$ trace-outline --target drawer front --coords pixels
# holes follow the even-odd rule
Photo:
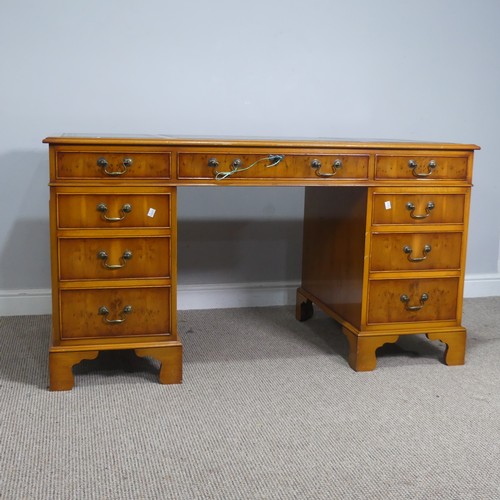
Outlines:
[[[376,155],[375,179],[432,179],[467,180],[468,157],[455,157],[408,155],[388,156],[390,155]]]
[[[170,306],[171,302],[171,292],[169,287],[159,287],[155,288],[136,288],[68,290],[62,290],[60,294],[61,328],[61,339],[67,339],[140,336],[145,335],[154,335],[171,336]]]
[[[370,261],[370,271],[444,270],[459,270],[461,261],[462,233],[458,232],[450,232],[448,233],[376,233],[372,235]]]
[[[58,193],[57,198],[58,229],[87,228],[169,228],[171,224],[170,209],[171,205],[170,195],[165,193],[157,194],[66,194]]]
[[[368,324],[374,324],[406,322],[435,321],[448,321],[457,319],[458,278],[438,278],[434,279],[373,280],[369,282]]]
[[[375,193],[373,200],[373,213],[372,220],[373,224],[463,224],[464,220],[465,194],[412,193],[408,194],[393,194]]]
[[[170,262],[171,248],[170,237],[148,237],[146,238],[59,238],[59,276],[62,281],[71,280],[113,279],[126,278],[170,278]]]
[[[272,155],[259,153],[255,154],[248,154],[207,152],[203,153],[181,152],[178,156],[178,179],[215,179],[222,182],[226,179],[266,179],[270,178],[283,179],[336,179],[368,179],[369,155],[320,154],[314,155],[284,155],[282,160],[277,162]]]
[[[58,150],[56,154],[56,177],[60,179],[102,179],[115,180],[133,178],[137,179],[158,178],[166,179],[170,177],[170,153],[162,150],[145,152],[137,149],[129,149],[122,151],[110,151],[109,149],[93,150],[69,149],[71,150]]]

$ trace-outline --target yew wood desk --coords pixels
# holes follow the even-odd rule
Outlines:
[[[396,341],[400,335],[425,333],[430,340],[439,340],[446,344],[445,362],[449,365],[464,364],[466,332],[461,323],[467,231],[473,158],[476,145],[437,143],[332,141],[322,140],[259,140],[193,139],[158,136],[130,137],[63,136],[46,138],[50,153],[50,199],[53,329],[49,357],[51,390],[70,390],[74,385],[72,366],[84,359],[93,359],[103,350],[133,349],[138,356],[150,356],[161,361],[160,383],[181,383],[182,374],[182,346],[176,328],[177,238],[176,189],[182,185],[305,186],[302,282],[297,292],[296,319],[305,320],[312,315],[313,303],[337,321],[349,342],[349,365],[359,372],[376,368],[376,348]]]

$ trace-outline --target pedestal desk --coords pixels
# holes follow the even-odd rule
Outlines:
[[[182,374],[182,345],[176,329],[177,237],[176,190],[181,185],[275,186],[305,186],[302,282],[297,292],[296,315],[301,322],[311,316],[315,304],[340,324],[349,344],[349,365],[358,372],[375,369],[377,347],[397,341],[400,335],[425,333],[430,340],[439,340],[446,344],[445,362],[449,365],[464,364],[466,331],[461,324],[467,230],[473,158],[477,146],[466,144],[360,141],[195,139],[160,136],[102,137],[64,135],[45,139],[50,151],[50,203],[53,331],[49,354],[50,390],[70,390],[74,383],[72,367],[84,359],[93,359],[103,350],[133,349],[138,356],[150,356],[160,361],[160,383],[181,383]]]

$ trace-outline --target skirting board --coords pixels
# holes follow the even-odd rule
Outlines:
[[[178,310],[275,306],[295,304],[295,292],[299,282],[265,282],[263,283],[208,284],[204,285],[178,285]],[[40,315],[51,314],[51,294],[50,289],[31,289],[27,290],[6,290],[0,291],[0,316]],[[465,298],[500,296],[500,273],[496,274],[466,275],[464,293]]]

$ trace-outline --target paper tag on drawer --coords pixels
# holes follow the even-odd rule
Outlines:
[[[155,216],[156,210],[157,209],[151,208],[150,208],[147,214],[148,217],[153,218]]]
[[[390,210],[392,208],[391,205],[391,201],[385,201],[384,206],[385,204],[385,209],[388,210]]]

